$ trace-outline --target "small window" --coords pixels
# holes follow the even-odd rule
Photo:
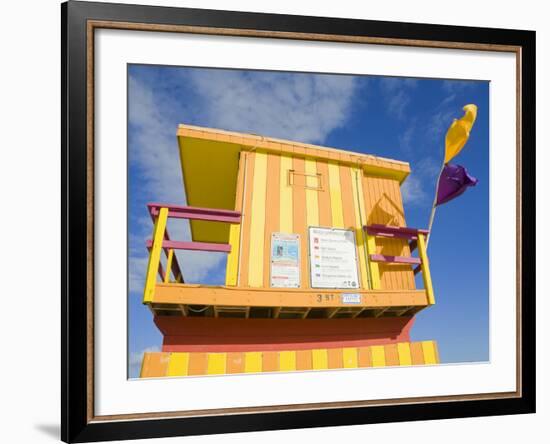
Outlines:
[[[297,186],[319,191],[323,191],[323,178],[321,173],[311,174],[303,172],[299,172],[294,170],[288,170],[288,185],[293,186]]]

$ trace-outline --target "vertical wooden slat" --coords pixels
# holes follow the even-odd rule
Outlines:
[[[279,371],[296,371],[296,351],[280,351],[279,354]]]
[[[357,368],[358,366],[358,352],[357,348],[343,348],[342,353],[343,351],[343,367],[346,368]]]
[[[319,216],[318,193],[317,189],[318,185],[316,163],[314,159],[305,159],[305,163],[306,183],[306,222],[307,226],[319,226]]]
[[[226,374],[226,353],[209,353],[208,355],[207,374],[211,375],[216,374]]]
[[[296,175],[296,183],[292,186],[293,194],[293,229],[295,233],[300,235],[300,288],[309,288],[308,257],[307,244],[306,211],[306,204],[305,185],[304,177]],[[301,158],[293,157],[293,170],[299,173],[303,173],[305,168],[305,161]]]
[[[262,354],[261,352],[245,352],[245,373],[257,373],[263,371]]]
[[[328,367],[329,369],[333,369],[342,368],[343,366],[343,353],[341,348],[337,348],[333,349],[327,349],[328,361]]]
[[[144,289],[144,293],[143,302],[146,303],[153,301],[154,292],[162,248],[162,244],[166,227],[168,215],[168,208],[160,208],[159,214],[155,222],[153,232],[153,243],[150,251]]]
[[[427,255],[425,239],[424,235],[419,233],[418,236],[418,246],[419,256],[421,260],[421,268],[424,286],[427,296],[429,305],[435,304],[435,300],[432,282],[429,264],[429,260]]]
[[[265,226],[266,185],[267,179],[267,154],[257,150],[255,158],[254,176],[253,183],[251,210],[250,246],[248,270],[249,268],[248,285],[251,287],[261,287],[263,283],[264,236]]]
[[[273,232],[279,232],[279,218],[280,184],[280,169],[281,159],[279,155],[271,153],[267,155],[267,182],[265,210],[264,252],[263,269],[263,284],[264,288],[270,288],[271,260],[271,240]]]
[[[424,364],[424,354],[423,350],[422,345],[419,341],[410,343],[411,356],[411,360],[413,365],[420,365]]]
[[[361,280],[363,289],[372,289],[372,279],[367,268],[368,261],[367,256],[365,233],[363,227],[366,223],[365,213],[362,204],[362,188],[360,188],[360,171],[355,168],[350,168],[352,192],[352,196],[355,218],[355,233]]]
[[[279,178],[280,188],[280,200],[279,223],[279,228],[280,232],[289,234],[293,233],[293,195],[292,188],[288,182],[288,175],[290,170],[292,170],[292,157],[285,155],[281,155],[280,164],[280,174]]]
[[[385,346],[385,354],[386,366],[397,366],[400,364],[398,351],[397,344],[389,344]]]
[[[313,350],[312,351],[312,365],[313,369],[317,370],[328,369],[328,357],[327,350],[325,349],[315,349]]]
[[[426,364],[435,364],[437,363],[436,354],[433,341],[422,341],[422,347],[424,358],[425,365]]]
[[[311,350],[299,350],[297,351],[296,352],[296,370],[311,370],[312,368],[312,354]]]
[[[189,353],[185,352],[175,352],[170,354],[170,360],[167,372],[167,376],[187,376],[188,372],[189,357]]]
[[[163,377],[167,375],[167,371],[170,358],[170,353],[156,352],[152,352],[148,353],[144,353],[144,360],[141,373],[141,378],[156,377]]]
[[[252,152],[243,153],[241,154],[246,156],[246,170],[244,182],[244,200],[243,217],[241,221],[241,239],[242,237],[239,271],[238,285],[244,286],[248,286],[249,267],[250,239],[251,215],[251,205],[253,188],[253,184],[255,165],[255,157],[256,153]]]
[[[328,164],[329,180],[328,179],[329,184],[331,204],[332,222],[332,227],[337,228],[344,228],[344,224],[340,183],[340,173],[338,163],[330,160]]]
[[[164,278],[164,283],[169,283],[171,274],[173,257],[174,255],[174,251],[172,248],[168,249],[168,255],[166,265],[166,272]]]
[[[328,228],[332,227],[331,201],[330,196],[330,190],[328,180],[328,166],[327,162],[318,160],[316,163],[316,169],[320,176],[322,190],[318,192],[319,218],[319,226]]]
[[[409,343],[398,343],[397,346],[399,358],[399,364],[402,366],[407,366],[412,364],[411,350],[410,345]]]
[[[372,360],[371,347],[361,347],[359,348],[358,349],[358,366],[361,367],[372,367]]]
[[[231,250],[227,257],[226,270],[226,286],[234,286],[238,284],[238,278],[241,236],[241,224],[231,224],[230,227],[229,242],[231,246]],[[246,164],[246,158],[245,153],[241,152],[239,159],[239,165],[235,197],[235,211],[242,212],[244,183]]]
[[[275,351],[268,352],[262,352],[262,372],[274,372],[279,370],[279,353]]]
[[[226,355],[226,372],[229,374],[241,373],[245,372],[245,353],[241,352],[228,352]]]
[[[385,354],[385,350],[383,345],[377,345],[371,347],[372,366],[375,367],[382,367],[386,365]]]
[[[190,353],[188,371],[188,375],[192,376],[201,375],[205,375],[207,371],[208,355],[207,353]]]

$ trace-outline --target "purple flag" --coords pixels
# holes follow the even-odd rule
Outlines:
[[[459,165],[454,165],[449,163],[445,165],[439,180],[436,205],[440,205],[449,201],[461,195],[465,191],[467,187],[476,185],[478,181],[477,179],[469,175],[464,167]]]

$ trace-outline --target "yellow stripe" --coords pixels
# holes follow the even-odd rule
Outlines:
[[[355,348],[343,348],[343,358],[344,368],[357,368],[358,366],[357,355],[357,349]]]
[[[207,374],[226,374],[226,353],[209,353],[208,356]]]
[[[318,226],[319,224],[318,190],[314,189],[310,189],[307,187],[318,188],[318,179],[315,178],[317,172],[316,165],[316,161],[312,159],[305,159],[306,186],[306,199],[307,221],[307,226]]]
[[[380,277],[379,264],[376,262],[369,260],[369,268],[371,276],[372,289],[381,289],[381,281]],[[367,240],[366,244],[367,248],[367,252],[370,256],[370,254],[376,254],[376,242],[374,236],[367,235]]]
[[[344,228],[342,202],[340,180],[339,164],[330,161],[328,164],[330,196],[331,201],[332,221],[332,226],[335,228]]]
[[[359,259],[362,285],[362,288],[369,289],[368,278],[364,232],[362,226],[366,224],[366,219],[364,211],[361,204],[362,196],[362,189],[358,189],[361,179],[358,169],[350,168],[352,188],[352,197],[355,210],[355,224],[356,228],[355,232]]]
[[[433,341],[422,341],[422,347],[424,356],[424,360],[425,364],[437,364],[437,361],[435,353],[434,345]]]
[[[171,354],[167,372],[167,376],[188,376],[189,353],[183,353],[175,352]]]
[[[400,365],[404,366],[408,365],[412,365],[412,359],[411,355],[410,344],[408,343],[399,343],[397,344],[399,360]]]
[[[229,244],[231,245],[231,250],[227,257],[226,272],[226,286],[233,286],[237,285],[237,278],[239,261],[240,235],[240,224],[230,224]]]
[[[143,303],[152,302],[154,293],[161,253],[168,215],[168,208],[161,208],[158,216],[155,222],[153,233],[153,243],[149,257],[146,278],[145,282]]]
[[[265,220],[265,212],[267,159],[266,153],[258,151],[255,155],[254,174],[253,181],[252,202],[250,212],[251,217],[250,238],[250,245],[248,286],[252,287],[263,287],[263,281],[264,236]]]
[[[419,257],[421,260],[421,267],[424,286],[427,296],[428,300],[428,304],[432,305],[435,304],[435,300],[428,258],[426,250],[426,247],[424,235],[419,233],[417,242],[419,253]]]
[[[281,351],[279,354],[279,361],[280,371],[292,371],[296,370],[296,351]]]
[[[283,155],[281,156],[280,173],[280,199],[279,218],[280,216],[279,225],[279,231],[283,233],[293,233],[292,188],[288,183],[288,173],[292,168],[292,157]]]
[[[262,371],[262,352],[245,352],[245,367],[244,371],[247,373],[256,373]]]
[[[327,369],[328,367],[328,354],[326,349],[316,349],[312,350],[312,368],[316,370]]]
[[[384,346],[380,345],[376,346],[372,346],[371,348],[372,358],[372,363],[373,367],[382,367],[386,365],[385,358],[385,353]]]

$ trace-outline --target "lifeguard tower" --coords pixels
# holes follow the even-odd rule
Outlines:
[[[260,136],[185,125],[176,130],[188,207],[164,203],[149,203],[148,209],[154,223],[153,236],[147,243],[150,254],[143,301],[154,314],[154,322],[163,335],[162,352],[145,352],[140,377],[156,377],[434,364],[439,362],[435,341],[411,342],[409,333],[417,313],[435,303],[425,242],[427,231],[406,226],[400,188],[410,171],[408,163],[363,154]],[[212,286],[186,283],[185,271],[176,260],[175,249],[227,253],[225,285]],[[166,228],[169,218],[189,219],[192,241],[171,239]],[[415,276],[422,273],[424,288],[416,289]]]

